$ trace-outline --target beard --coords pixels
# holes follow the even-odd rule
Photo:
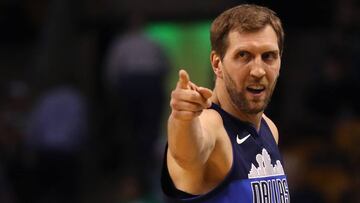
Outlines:
[[[264,111],[269,103],[275,87],[277,82],[277,77],[274,83],[270,88],[270,89],[263,100],[251,100],[247,98],[246,99],[245,92],[246,90],[241,91],[237,91],[236,84],[235,82],[225,70],[224,72],[224,80],[226,89],[229,95],[231,101],[234,106],[239,110],[246,113],[251,114],[257,114]]]

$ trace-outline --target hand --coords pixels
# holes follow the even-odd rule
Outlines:
[[[179,79],[176,88],[172,91],[170,105],[172,109],[172,116],[177,119],[182,120],[191,120],[196,117],[200,115],[204,109],[211,107],[211,102],[210,97],[212,96],[212,92],[209,88],[199,87],[190,81],[188,73],[184,70],[179,70]]]

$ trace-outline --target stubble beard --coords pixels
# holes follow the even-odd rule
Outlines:
[[[227,72],[225,72],[224,77],[225,86],[230,98],[233,105],[240,111],[244,112],[248,114],[257,114],[264,111],[269,103],[271,99],[273,92],[277,82],[277,78],[274,83],[271,88],[270,86],[270,90],[267,95],[266,93],[266,97],[264,100],[260,101],[250,101],[250,100],[246,98],[244,91],[237,91],[236,87],[236,83],[234,81]],[[252,103],[257,103],[259,102],[263,103],[261,105],[255,104]]]

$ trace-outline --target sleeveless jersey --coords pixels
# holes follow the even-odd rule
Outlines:
[[[165,193],[166,202],[193,202],[216,203],[290,203],[290,196],[287,181],[282,165],[283,165],[282,159],[276,143],[269,127],[262,118],[259,132],[250,124],[241,121],[226,112],[214,103],[210,108],[216,110],[222,117],[224,126],[231,142],[233,154],[233,163],[229,172],[223,181],[211,191],[202,195],[191,195],[176,189],[172,181],[167,168],[166,157],[166,151],[161,179],[163,192]]]

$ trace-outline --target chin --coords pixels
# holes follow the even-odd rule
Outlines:
[[[264,111],[264,108],[251,108],[253,109],[248,109],[245,111],[249,114],[256,114],[260,113]]]
[[[250,104],[249,109],[248,107],[246,111],[251,114],[256,114],[260,113],[264,111],[266,107],[266,104],[263,102],[262,101],[260,105],[259,103],[254,104]]]

